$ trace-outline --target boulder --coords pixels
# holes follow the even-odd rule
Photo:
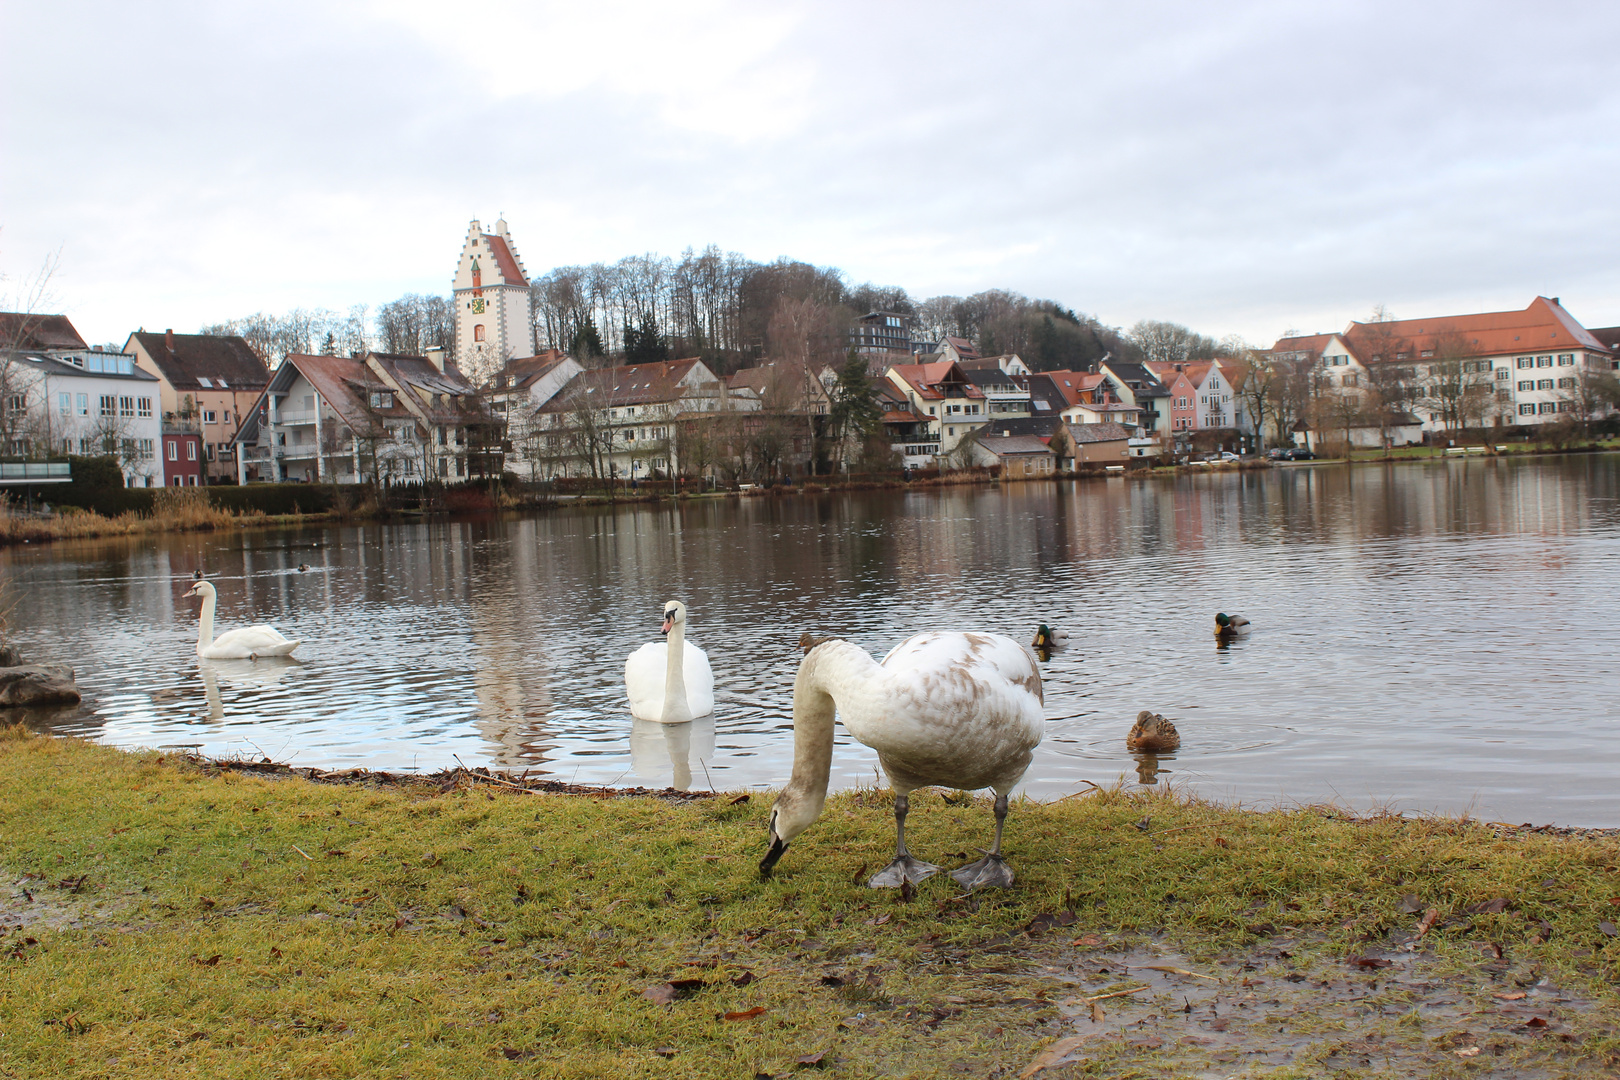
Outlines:
[[[35,664],[0,667],[0,707],[11,707],[78,703],[82,696],[74,682],[74,671],[70,666],[59,664]]]
[[[0,667],[20,666],[24,663],[21,654],[14,646],[7,642],[0,642]]]

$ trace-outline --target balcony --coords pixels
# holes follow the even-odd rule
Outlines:
[[[71,483],[71,465],[67,462],[0,462],[0,483],[24,484],[41,483]]]

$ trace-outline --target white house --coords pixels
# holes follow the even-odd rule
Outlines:
[[[158,458],[162,429],[159,378],[136,367],[132,356],[89,349],[55,351],[29,351],[0,353],[0,382],[6,396],[0,403],[0,417],[7,454],[26,457],[65,455],[117,457],[126,487],[162,486],[162,466]]]

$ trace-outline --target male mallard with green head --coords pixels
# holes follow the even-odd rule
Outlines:
[[[1240,616],[1231,616],[1224,613],[1218,613],[1215,617],[1216,626],[1214,634],[1218,637],[1229,637],[1248,633],[1250,629],[1250,622],[1247,618]]]

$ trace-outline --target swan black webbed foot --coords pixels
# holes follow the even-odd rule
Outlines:
[[[942,867],[917,860],[908,853],[898,854],[886,868],[873,876],[868,883],[869,888],[900,888],[905,881],[916,883],[942,871]]]
[[[986,852],[983,858],[953,871],[949,875],[968,891],[984,887],[1010,888],[1014,882],[1014,874],[1004,857],[992,852]]]

